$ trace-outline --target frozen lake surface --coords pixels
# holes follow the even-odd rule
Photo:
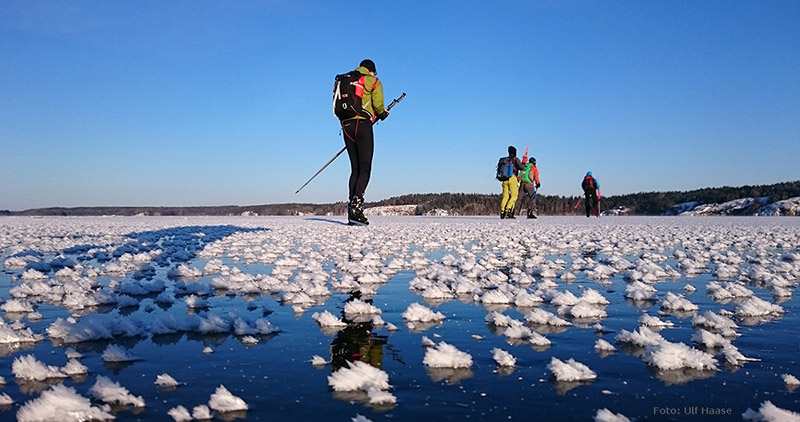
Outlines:
[[[501,220],[491,217],[372,217],[370,227],[348,227],[343,217],[175,217],[9,218],[0,218],[0,362],[0,420],[222,420],[375,421],[444,420],[659,421],[800,420],[800,309],[795,291],[800,273],[800,218],[542,217],[536,220]]]

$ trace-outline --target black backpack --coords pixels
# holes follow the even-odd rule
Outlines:
[[[500,157],[497,166],[496,179],[500,181],[504,181],[508,180],[512,177],[514,173],[514,164],[510,156]]]
[[[592,175],[586,175],[583,180],[582,185],[583,190],[591,190],[595,189],[595,181]]]
[[[363,82],[360,85],[359,81],[363,76],[355,70],[347,73],[336,75],[333,90],[333,111],[335,116],[342,120],[353,118],[363,113],[362,112]]]

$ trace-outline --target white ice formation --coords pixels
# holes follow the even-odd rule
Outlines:
[[[0,299],[0,345],[10,352],[11,372],[18,383],[35,382],[56,383],[73,376],[97,374],[96,365],[137,365],[139,352],[147,356],[147,348],[130,347],[142,338],[188,334],[194,337],[233,336],[253,352],[275,335],[286,335],[270,322],[271,306],[287,308],[295,328],[310,321],[329,337],[353,321],[386,331],[418,338],[426,347],[422,365],[431,368],[473,368],[481,372],[489,361],[500,367],[516,365],[574,333],[594,327],[599,338],[584,346],[602,356],[615,350],[608,333],[626,353],[613,359],[641,359],[659,371],[712,372],[728,365],[743,365],[760,357],[760,349],[743,346],[751,327],[783,317],[797,308],[792,299],[800,274],[800,231],[793,221],[764,219],[738,221],[655,219],[602,220],[603,227],[552,217],[509,233],[507,222],[484,219],[380,217],[366,230],[296,217],[242,219],[218,218],[12,218],[0,220],[1,261],[11,282]],[[78,418],[112,419],[108,405],[96,406],[73,389],[56,384],[19,408],[18,420],[47,419],[55,405],[74,410]],[[246,403],[221,386],[207,405],[168,403],[163,411],[175,420],[206,419],[218,413],[248,409]],[[138,397],[122,390],[128,384],[124,371],[117,381],[99,378],[94,398],[136,407]],[[555,359],[549,365],[557,380],[591,380],[592,370]],[[389,389],[376,382],[361,388],[372,404],[395,403]],[[400,302],[386,299],[386,287],[404,290],[418,299]],[[767,421],[781,410],[765,403],[750,416]],[[154,388],[177,385],[161,367]],[[624,420],[622,415],[599,410],[595,420]],[[106,350],[85,352],[79,345],[94,342],[107,345]],[[47,358],[37,351],[45,347],[66,349]],[[466,306],[481,316],[466,318],[457,310]],[[385,286],[400,272],[406,285]],[[215,342],[202,353],[226,350]],[[327,366],[325,358],[314,356],[312,365]],[[792,375],[783,374],[787,387],[797,384]],[[419,333],[434,324],[429,333],[438,344]],[[629,320],[618,326],[623,311]]]

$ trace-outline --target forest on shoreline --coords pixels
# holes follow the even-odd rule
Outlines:
[[[652,192],[617,195],[602,198],[600,206],[602,212],[624,215],[675,215],[686,208],[681,205],[719,204],[746,198],[754,199],[747,205],[725,215],[755,215],[764,205],[800,196],[800,180],[769,185],[706,188],[680,192]],[[324,204],[294,203],[239,206],[235,205],[223,206],[162,207],[154,206],[106,207],[60,207],[42,208],[19,211],[0,211],[0,216],[129,216],[142,215],[165,216],[198,216],[251,215],[344,215],[346,211],[346,202]],[[437,212],[452,215],[494,215],[498,212],[500,195],[476,193],[428,193],[403,195],[365,204],[365,208],[416,205],[415,215]],[[572,196],[538,195],[537,200],[538,215],[570,215],[576,212],[576,205],[582,197]]]

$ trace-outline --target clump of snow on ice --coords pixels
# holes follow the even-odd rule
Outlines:
[[[654,345],[647,346],[645,350],[645,355],[643,359],[645,362],[664,370],[673,370],[687,368],[699,370],[717,370],[717,361],[714,356],[702,351],[690,347],[683,343],[674,343],[664,340]]]
[[[346,315],[379,315],[382,313],[380,309],[373,305],[369,303],[363,301],[359,299],[355,299],[348,302],[345,306],[344,311]]]
[[[637,332],[636,330],[633,331],[623,330],[614,338],[618,342],[631,344],[642,347],[649,346],[653,346],[665,340],[661,335],[644,326],[640,326]]]
[[[698,329],[692,336],[692,341],[704,345],[707,349],[716,348],[722,348],[727,362],[733,365],[738,365],[750,361],[757,361],[758,359],[749,358],[744,356],[730,340],[719,334],[713,333],[703,329]]]
[[[178,266],[168,271],[167,276],[171,278],[197,278],[202,277],[203,274],[201,270],[195,268],[191,268],[184,264],[179,264]],[[205,267],[209,267],[208,263]]]
[[[187,422],[192,420],[192,416],[186,408],[180,405],[178,405],[167,412],[168,415],[173,418],[173,421],[178,422]]]
[[[17,328],[13,328],[0,322],[0,344],[30,343],[36,343],[44,340],[44,336],[34,332],[29,328],[21,329]]]
[[[62,339],[64,342],[72,344],[87,341],[113,338],[113,332],[108,324],[89,318],[84,318],[77,322],[72,318],[63,319],[59,317],[45,330],[51,338]]]
[[[440,322],[445,319],[445,315],[440,312],[435,312],[426,306],[419,303],[411,303],[406,310],[402,313],[402,317],[409,321],[426,322]]]
[[[14,400],[6,393],[0,393],[0,406],[10,406],[14,404]]]
[[[209,307],[208,301],[201,297],[193,294],[185,299],[185,302],[189,308],[196,309],[203,309]]]
[[[137,358],[132,355],[129,351],[120,346],[115,345],[111,344],[104,350],[101,356],[104,362],[128,362],[138,360]]]
[[[472,365],[472,356],[458,349],[454,346],[443,341],[433,347],[427,349],[423,360],[423,364],[430,367],[439,368],[470,368]]]
[[[480,303],[488,304],[510,304],[514,302],[514,298],[505,292],[498,289],[499,290],[491,290],[486,292],[479,296]]]
[[[173,377],[166,373],[158,374],[155,381],[156,385],[163,388],[166,387],[175,387],[179,385],[179,384]]]
[[[800,385],[800,380],[794,376],[790,374],[782,374],[782,378],[785,384],[787,385],[796,386]]]
[[[99,375],[95,384],[90,388],[89,392],[96,398],[106,403],[112,404],[129,405],[136,407],[145,407],[145,402],[142,396],[133,396],[126,388],[104,376]]]
[[[208,405],[202,404],[194,407],[192,411],[192,417],[197,420],[208,420],[212,419],[212,412]]]
[[[366,392],[369,398],[369,403],[375,405],[385,405],[396,404],[397,398],[389,392],[380,389],[374,386],[368,386]]]
[[[493,348],[492,351],[493,355],[493,359],[494,359],[498,366],[505,367],[512,367],[516,366],[516,359],[508,352],[498,348]]]
[[[547,366],[547,367],[558,381],[564,381],[568,382],[575,381],[585,381],[597,379],[597,374],[584,364],[578,362],[571,358],[566,361],[562,361],[555,357],[552,357],[551,361]]]
[[[665,297],[662,302],[661,307],[662,310],[670,311],[674,311],[693,312],[699,310],[699,306],[693,303],[687,299],[682,295],[676,294],[668,291]]]
[[[26,313],[33,312],[34,310],[33,306],[29,303],[15,299],[10,299],[0,306],[0,310],[1,309],[8,313]]]
[[[630,419],[620,413],[615,413],[605,408],[598,410],[594,418],[594,422],[630,422]]]
[[[66,378],[67,375],[57,367],[46,364],[38,360],[32,355],[23,355],[15,358],[12,364],[12,374],[19,379],[39,381],[43,381],[49,379],[62,378]]]
[[[560,326],[570,326],[573,324],[561,318],[556,315],[543,309],[537,308],[530,311],[523,316],[528,323],[541,325]]]
[[[743,283],[735,282],[727,282],[711,281],[706,286],[706,291],[713,300],[721,302],[742,298],[752,297],[754,295],[753,291],[746,287]]]
[[[615,346],[603,339],[598,339],[595,343],[594,348],[599,352],[612,352],[616,350]]]
[[[230,412],[247,410],[248,406],[244,400],[234,395],[221,384],[210,397],[208,406],[212,409],[218,412]]]
[[[645,313],[639,318],[638,322],[642,325],[652,328],[669,328],[674,327],[674,323],[670,321],[664,321],[655,316],[651,316]]]
[[[696,327],[702,327],[719,333],[726,338],[737,337],[738,335],[735,330],[739,328],[737,324],[729,317],[717,314],[711,311],[707,311],[701,315],[697,315],[692,318],[692,324]]]
[[[88,374],[89,371],[88,368],[76,359],[69,359],[66,365],[61,369],[64,374],[68,376],[72,376],[79,375]]]
[[[608,315],[605,310],[596,304],[590,303],[580,299],[575,305],[569,308],[566,312],[574,318],[583,319],[597,319],[604,318]]]
[[[692,336],[691,340],[695,342],[703,345],[707,348],[721,347],[731,342],[722,336],[718,334],[712,333],[704,329],[698,329]]]
[[[336,391],[351,391],[366,390],[367,386],[373,385],[383,390],[387,390],[391,387],[389,383],[388,374],[380,369],[360,361],[348,362],[348,367],[339,369],[328,377],[329,385]]]
[[[780,305],[776,305],[754,296],[740,303],[735,306],[735,313],[737,317],[748,317],[771,316],[780,315],[784,313],[784,309]]]
[[[486,322],[492,324],[497,327],[510,326],[514,320],[512,317],[508,316],[496,311],[492,311],[487,314],[485,318]]]
[[[526,338],[531,337],[533,331],[521,322],[516,320],[514,320],[506,329],[503,334],[507,337],[513,339],[522,339]]]
[[[571,291],[561,292],[553,290],[547,297],[550,297],[550,303],[554,306],[572,306],[578,303],[579,300]]]
[[[609,305],[610,301],[600,293],[598,291],[591,288],[587,288],[583,293],[580,298],[580,300],[591,304],[598,305]]]
[[[249,346],[253,345],[258,344],[259,340],[252,336],[248,335],[241,338],[241,341],[244,345]]]
[[[634,300],[644,301],[657,300],[656,289],[650,285],[639,281],[635,281],[627,286],[625,290],[624,296],[629,299]]]
[[[274,325],[270,322],[264,318],[260,318],[255,321],[255,333],[263,335],[267,335],[275,333],[280,332],[280,328]]]
[[[48,275],[44,273],[31,268],[27,270],[22,274],[21,278],[26,281],[44,281],[49,279]]]
[[[362,391],[366,393],[370,399],[370,403],[377,404],[391,404],[396,402],[396,398],[385,390],[391,389],[387,373],[380,369],[372,366],[367,363],[359,361],[348,362],[348,367],[339,369],[328,377],[329,385],[336,391]]]
[[[742,418],[747,421],[766,422],[800,422],[800,413],[795,412],[777,407],[770,401],[765,401],[760,406],[759,411],[755,411],[749,408],[742,414]]]
[[[343,327],[347,326],[347,324],[327,310],[320,313],[318,312],[313,313],[312,317],[320,326],[325,327]]]
[[[83,358],[83,355],[79,352],[77,351],[73,348],[70,347],[65,350],[66,357],[69,359],[79,359]]]
[[[90,420],[106,421],[115,419],[108,405],[103,405],[99,407],[93,406],[90,400],[78,394],[74,388],[59,384],[45,391],[37,398],[25,403],[16,414],[18,422],[62,421],[67,422],[75,421],[76,422]]]
[[[537,333],[526,326],[520,321],[512,319],[510,323],[503,333],[508,338],[512,340],[524,340],[535,346],[549,346],[551,343],[549,339],[542,335]]]
[[[25,268],[28,262],[24,259],[20,257],[10,257],[5,260],[4,263],[5,268],[12,270],[17,270]]]

